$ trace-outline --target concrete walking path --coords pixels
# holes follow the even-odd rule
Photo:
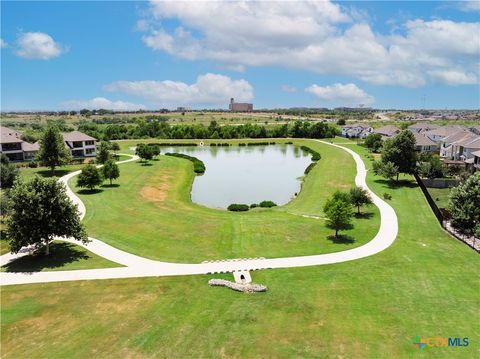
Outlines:
[[[115,248],[99,240],[90,237],[91,242],[85,245],[73,240],[65,240],[79,245],[100,256],[125,266],[123,267],[99,269],[22,273],[0,272],[0,284],[5,285],[83,280],[165,276],[222,273],[263,269],[300,267],[338,263],[359,259],[373,255],[386,249],[395,241],[398,231],[398,223],[396,214],[392,207],[369,189],[366,183],[367,170],[364,163],[359,155],[350,149],[336,144],[318,140],[321,143],[339,148],[350,153],[356,162],[357,172],[355,180],[356,185],[366,189],[370,195],[374,204],[379,208],[381,218],[379,230],[373,239],[364,245],[348,250],[339,252],[315,255],[266,259],[262,258],[226,260],[200,263],[196,264],[172,263],[147,259]],[[69,197],[78,205],[82,219],[86,211],[83,203],[68,186],[68,180],[81,171],[76,171],[61,178],[60,181],[66,184]],[[0,264],[3,264],[26,253],[20,253],[16,255],[6,254],[0,257]],[[121,163],[137,160],[138,156],[132,156],[132,158]]]

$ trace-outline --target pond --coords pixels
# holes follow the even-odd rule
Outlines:
[[[264,200],[270,200],[280,205],[285,204],[295,197],[295,193],[300,191],[302,177],[305,169],[311,162],[311,156],[296,146],[289,144],[278,144],[274,145],[240,146],[235,145],[222,147],[205,146],[187,147],[174,147],[162,148],[162,153],[173,152],[182,153],[196,157],[204,162],[206,169],[205,175],[196,176],[192,187],[191,198],[193,202],[210,208],[225,209],[232,203],[240,203],[247,204],[258,203]]]

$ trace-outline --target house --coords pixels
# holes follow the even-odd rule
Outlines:
[[[476,125],[476,126],[469,127],[469,130],[473,133],[477,135],[480,135],[480,125]]]
[[[438,145],[427,137],[420,133],[415,133],[414,131],[413,136],[414,134],[416,144],[415,145],[415,150],[419,152],[434,153],[438,152]]]
[[[242,112],[248,112],[253,111],[253,104],[249,103],[239,103],[234,101],[234,98],[231,98],[229,106],[229,108],[231,111]]]
[[[4,153],[11,161],[24,161],[33,160],[39,150],[40,146],[39,142],[34,143],[32,144],[22,140],[21,133],[11,129],[1,126],[0,131],[1,138],[0,139],[0,153]],[[96,139],[81,132],[77,131],[67,133],[63,133],[62,135],[65,142],[65,146],[69,149],[73,157],[96,157]]]
[[[63,133],[62,135],[64,140],[67,147],[70,151],[73,157],[96,157],[96,139],[83,133],[79,131],[71,131],[73,132]]]
[[[476,135],[468,131],[464,130],[465,131],[458,131],[451,134],[443,138],[439,141],[440,147],[440,154],[439,152],[440,157],[450,159],[454,159],[457,157],[453,143],[457,143],[458,141],[467,140]]]
[[[470,170],[473,172],[478,171],[480,171],[480,150],[472,153],[473,157],[474,158],[470,159],[472,163],[468,165]],[[467,161],[469,161],[468,159]]]
[[[435,129],[423,132],[424,135],[432,140],[432,141],[437,142],[441,141],[444,138],[455,133],[460,131],[465,132],[466,128],[462,126],[458,125],[451,125],[453,126],[449,126],[439,127]]]
[[[342,126],[341,131],[341,136],[349,138],[365,138],[370,134],[373,132],[373,128],[370,126],[365,124],[359,123],[355,124],[347,125]]]
[[[424,133],[422,132],[433,130],[439,127],[439,126],[433,124],[425,123],[418,123],[408,127],[409,130],[413,133]]]
[[[1,126],[0,129],[0,142],[1,148],[0,153],[4,154],[12,161],[23,161],[24,159],[22,144],[24,142],[21,138],[21,134],[14,130]]]
[[[392,125],[388,125],[373,130],[374,133],[377,133],[381,135],[383,139],[390,138],[394,137],[400,133],[402,131],[397,127]]]
[[[472,133],[473,134],[467,135],[461,139],[452,143],[453,151],[452,150],[454,160],[463,160],[465,161],[473,158],[474,157],[473,153],[480,150],[480,136],[476,135]]]

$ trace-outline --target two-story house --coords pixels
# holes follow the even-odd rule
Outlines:
[[[373,132],[373,128],[370,126],[365,124],[359,123],[355,124],[347,125],[342,126],[341,130],[341,134],[343,137],[352,138],[365,138],[370,134]]]
[[[73,157],[96,157],[96,139],[79,131],[71,131],[73,132],[63,133],[63,138],[67,147],[70,151]]]
[[[4,154],[12,161],[24,161],[24,156],[22,146],[23,141],[20,133],[16,131],[2,126],[0,129],[0,148],[1,146],[0,153]]]

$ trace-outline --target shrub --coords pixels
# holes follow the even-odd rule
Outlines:
[[[306,146],[302,145],[300,148],[304,151],[311,154],[312,156],[311,160],[314,161],[319,161],[321,158],[321,154],[316,151]]]
[[[278,205],[272,201],[267,200],[269,201],[264,201],[260,202],[259,206],[263,208],[270,208]]]
[[[384,193],[383,196],[385,200],[390,200],[392,199],[392,195],[388,193]]]
[[[309,165],[305,170],[304,173],[305,175],[309,173],[315,166],[316,164],[316,162],[314,162],[310,164]]]
[[[246,144],[244,143],[240,143],[237,145],[242,146],[246,146]]]
[[[206,169],[204,163],[200,160],[198,158],[178,153],[167,153],[164,155],[169,156],[177,157],[181,158],[186,159],[192,162],[194,167],[194,172],[198,174],[203,173],[204,173]]]
[[[247,211],[249,210],[249,206],[245,204],[231,204],[226,208],[230,211],[240,212],[243,211]]]
[[[38,163],[36,161],[32,160],[32,161],[28,163],[28,167],[32,168],[36,168],[38,167]]]
[[[256,203],[254,203],[250,205],[251,210],[253,208],[259,207],[257,206],[260,206]]]

